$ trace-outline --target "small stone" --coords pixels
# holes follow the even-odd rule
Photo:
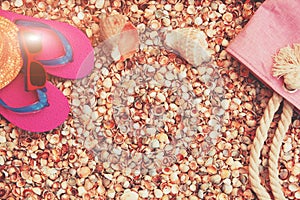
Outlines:
[[[3,166],[5,164],[5,160],[3,156],[0,156],[0,166]]]
[[[16,7],[20,7],[23,6],[23,0],[16,0],[14,4]]]
[[[82,167],[77,170],[77,173],[80,178],[85,178],[89,176],[91,172],[91,171],[88,167],[84,166],[86,167]]]
[[[76,98],[72,100],[72,105],[76,107],[78,107],[81,103],[82,102],[78,99]]]
[[[151,148],[159,148],[160,146],[160,144],[158,140],[157,139],[153,139],[155,140],[152,140],[151,144]]]
[[[168,18],[163,18],[162,21],[164,26],[168,27],[169,25],[170,27],[171,22],[172,21]]]
[[[220,173],[222,179],[229,178],[230,174],[231,174],[229,170],[225,169],[222,169],[221,171],[221,175]]]
[[[179,12],[183,10],[184,6],[182,3],[176,3],[174,7],[175,11],[178,11]]]
[[[92,113],[92,110],[90,106],[88,105],[84,105],[83,108],[83,112],[84,114],[88,114],[88,115]]]
[[[166,96],[165,98],[164,94],[160,93],[158,93],[156,97],[157,97],[157,99],[161,102],[165,102],[166,100]]]
[[[110,78],[106,78],[103,82],[103,85],[106,89],[110,89],[112,86],[112,80]]]
[[[247,120],[246,123],[249,127],[255,127],[257,123],[257,121],[255,120]]]
[[[239,169],[240,168],[244,166],[238,161],[234,161],[231,166],[231,170]]]
[[[224,184],[222,188],[223,192],[227,194],[230,194],[231,193],[233,189],[232,185]]]
[[[184,173],[188,172],[189,168],[190,169],[188,165],[184,164],[180,164],[179,167],[180,171]]]
[[[229,12],[227,12],[223,14],[222,19],[227,22],[229,23],[230,22],[233,20],[233,14]]]
[[[131,6],[130,10],[133,12],[137,12],[138,10],[138,6],[135,4]]]
[[[102,67],[104,68],[101,68],[101,74],[104,76],[108,76],[109,75],[109,71],[106,67]]]
[[[32,190],[35,194],[40,195],[41,195],[42,191],[39,187],[36,187],[32,188]]]
[[[80,20],[77,16],[73,16],[72,18],[72,22],[73,21],[75,25],[79,25],[80,24]]]
[[[218,8],[219,13],[224,14],[226,11],[226,5],[224,4],[220,4]]]
[[[187,9],[187,13],[191,15],[195,14],[196,13],[196,9],[195,9],[194,5],[189,5]]]
[[[77,15],[78,19],[83,20],[85,15],[84,14],[83,12],[79,12]]]
[[[179,178],[177,174],[177,173],[174,172],[170,174],[170,181],[175,184],[179,183]]]
[[[155,197],[158,198],[162,198],[163,194],[163,192],[159,189],[155,189],[154,192]]]
[[[158,142],[164,143],[168,143],[169,142],[168,135],[164,133],[160,133],[158,134],[157,134],[156,138],[160,141]]]
[[[148,198],[149,194],[148,190],[146,189],[142,190],[139,191],[139,196],[142,198]],[[122,198],[122,197],[121,196],[121,198]]]
[[[5,143],[7,141],[5,136],[1,135],[0,136],[0,143]]]
[[[146,133],[151,136],[155,135],[156,133],[156,128],[152,127],[148,128],[146,128]]]
[[[92,37],[93,33],[91,29],[87,28],[85,32],[86,32],[87,37],[90,38]]]
[[[109,180],[113,180],[113,175],[111,174],[104,174],[104,177]]]
[[[186,71],[183,71],[179,73],[178,76],[180,80],[181,80],[187,77]]]
[[[288,186],[288,187],[291,192],[294,192],[298,190],[299,188],[299,186],[297,184],[293,183]]]
[[[196,25],[200,25],[204,22],[203,21],[201,17],[196,17],[194,21],[194,22]]]
[[[78,194],[79,196],[83,196],[86,192],[85,188],[83,186],[79,186],[78,189]]]
[[[114,198],[116,193],[114,189],[112,189],[112,188],[107,191],[107,196],[110,198]]]
[[[106,0],[97,0],[95,4],[95,6],[98,10],[99,9],[103,8],[105,1]]]
[[[201,199],[203,199],[204,195],[204,192],[201,190],[199,190],[197,196]]]
[[[221,176],[217,174],[212,176],[211,175],[210,181],[215,184],[219,184],[221,181]]]
[[[298,199],[300,199],[300,190],[298,190],[295,194],[295,198]]]
[[[136,192],[128,190],[125,190],[123,194],[120,198],[120,200],[138,200],[139,196]]]
[[[1,3],[1,9],[5,10],[9,10],[10,6],[10,2],[9,1],[5,1]]]
[[[289,143],[285,143],[283,146],[283,149],[285,153],[290,152],[288,151],[292,150],[292,144],[288,142]]]

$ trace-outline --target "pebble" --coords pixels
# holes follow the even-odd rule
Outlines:
[[[210,181],[215,184],[219,184],[221,181],[221,176],[219,174],[215,174],[217,175],[214,175],[210,177]]]
[[[1,135],[0,136],[0,143],[5,143],[7,141],[5,136]]]
[[[159,189],[154,189],[154,196],[157,198],[162,198],[163,194],[163,192]]]
[[[232,185],[227,184],[223,184],[222,189],[223,192],[227,194],[230,194],[231,193],[233,189]]]
[[[152,140],[151,144],[151,148],[159,148],[160,147],[160,143],[157,139],[153,139],[155,140]]]
[[[79,20],[83,20],[85,16],[83,12],[79,12],[77,15],[77,16]]]
[[[5,10],[9,10],[10,6],[10,2],[9,1],[5,1],[1,3],[1,9]]]
[[[106,67],[102,67],[104,68],[101,68],[101,74],[104,76],[108,76],[109,75],[109,71]]]
[[[300,190],[298,190],[295,194],[296,199],[300,199]]]
[[[149,194],[148,190],[146,189],[142,190],[139,191],[139,196],[142,198],[148,198]]]
[[[109,180],[113,180],[113,175],[111,174],[104,174],[104,177]]]
[[[120,200],[138,200],[139,196],[136,192],[129,190],[125,190],[121,197],[120,196]],[[145,198],[144,196],[143,198]]]
[[[174,7],[175,11],[178,11],[179,12],[183,10],[184,6],[182,3],[176,3]]]
[[[218,8],[219,13],[224,14],[226,11],[226,5],[224,4],[220,4]]]
[[[157,96],[156,96],[159,101],[161,102],[165,102],[166,100],[166,99],[165,95],[161,93],[157,93]]]
[[[195,195],[191,195],[189,198],[189,200],[198,200],[198,199]]]
[[[88,105],[84,105],[83,108],[83,113],[86,114],[91,114],[92,112],[92,110],[90,106]]]
[[[106,78],[103,82],[103,85],[106,89],[110,89],[112,86],[112,80],[110,78]]]
[[[16,7],[20,7],[23,6],[23,0],[16,0],[14,4]]]
[[[293,147],[291,143],[287,142],[289,143],[285,143],[283,146],[283,149],[286,154],[288,152],[293,149],[291,148]]]
[[[184,164],[180,164],[179,167],[180,171],[184,173],[188,172],[189,168],[190,169],[188,165]]]
[[[110,188],[107,192],[107,195],[108,197],[113,199],[115,197],[116,191],[114,189]]]
[[[222,179],[229,178],[231,173],[230,170],[224,169],[221,170],[221,174],[220,174]]]
[[[78,98],[74,98],[72,101],[72,105],[76,107],[78,107],[81,103],[81,102]]]
[[[83,196],[86,192],[87,194],[87,192],[83,186],[79,186],[78,189],[78,195],[81,196]]]
[[[106,0],[97,0],[95,4],[95,7],[98,9],[102,9],[104,5],[105,1]]]
[[[201,199],[205,198],[204,197],[204,192],[201,190],[199,190],[197,194],[197,196]]]
[[[288,187],[291,192],[294,192],[298,190],[299,188],[298,184],[293,183],[288,186]]]
[[[196,17],[194,21],[194,22],[196,25],[200,25],[204,22],[203,21],[201,17]]]
[[[90,167],[85,166],[80,168],[77,170],[78,177],[79,176],[81,178],[85,178],[89,176],[91,172],[92,171],[88,168]]]
[[[187,8],[187,13],[191,15],[195,14],[196,13],[196,9],[195,9],[194,5],[189,5]]]
[[[0,166],[3,166],[5,163],[4,157],[2,156],[0,156]]]

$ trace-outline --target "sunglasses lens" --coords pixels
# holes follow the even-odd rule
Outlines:
[[[38,63],[34,62],[32,62],[30,66],[30,81],[32,85],[37,86],[41,86],[45,85],[46,81],[46,73],[42,65]]]
[[[35,53],[39,52],[43,49],[42,48],[41,36],[37,34],[26,32],[25,31],[24,36],[25,44],[29,52],[34,54]]]

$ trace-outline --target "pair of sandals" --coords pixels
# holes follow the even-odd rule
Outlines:
[[[62,124],[68,116],[70,109],[67,98],[62,93],[62,92],[47,80],[47,74],[67,79],[78,79],[87,76],[93,68],[94,64],[94,51],[89,40],[83,32],[76,28],[68,24],[60,22],[29,17],[6,11],[0,10],[0,15],[14,23],[18,27],[19,31],[18,35],[23,61],[23,69],[14,80],[5,87],[0,90],[0,114],[13,124],[25,130],[33,132],[43,132],[51,130]]]

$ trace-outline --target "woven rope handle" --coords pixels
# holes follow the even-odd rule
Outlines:
[[[274,93],[271,99],[270,99],[262,117],[260,121],[260,126],[257,128],[256,133],[251,149],[250,156],[249,177],[250,183],[253,190],[256,194],[259,199],[262,200],[271,200],[270,196],[266,190],[261,184],[259,169],[260,161],[260,153],[263,147],[265,140],[267,139],[268,133],[269,128],[274,117],[274,115],[278,109],[282,100],[282,97],[276,93]]]
[[[284,103],[283,110],[281,115],[281,119],[278,123],[278,128],[276,129],[270,149],[269,156],[269,172],[270,184],[274,198],[280,200],[281,200],[285,199],[284,194],[283,194],[280,182],[278,168],[278,163],[279,155],[282,143],[287,131],[288,131],[289,126],[290,126],[293,113],[293,106],[285,100]]]
[[[259,166],[260,162],[260,152],[268,135],[268,131],[271,123],[274,117],[275,112],[277,111],[282,101],[282,97],[276,93],[274,93],[268,104],[268,105],[260,122],[260,126],[257,128],[256,135],[254,139],[250,154],[250,164],[249,169],[250,183],[253,190],[257,195],[260,200],[268,200],[272,198],[260,182]],[[293,106],[285,100],[280,120],[271,144],[268,163],[269,176],[271,189],[275,200],[284,200],[285,198],[281,187],[278,170],[278,161],[281,147],[283,140],[290,125],[293,113]],[[288,46],[280,49],[278,53],[274,58],[273,75],[276,77],[284,77],[284,86],[288,91],[293,92],[300,88],[300,44],[294,44],[293,47]]]

